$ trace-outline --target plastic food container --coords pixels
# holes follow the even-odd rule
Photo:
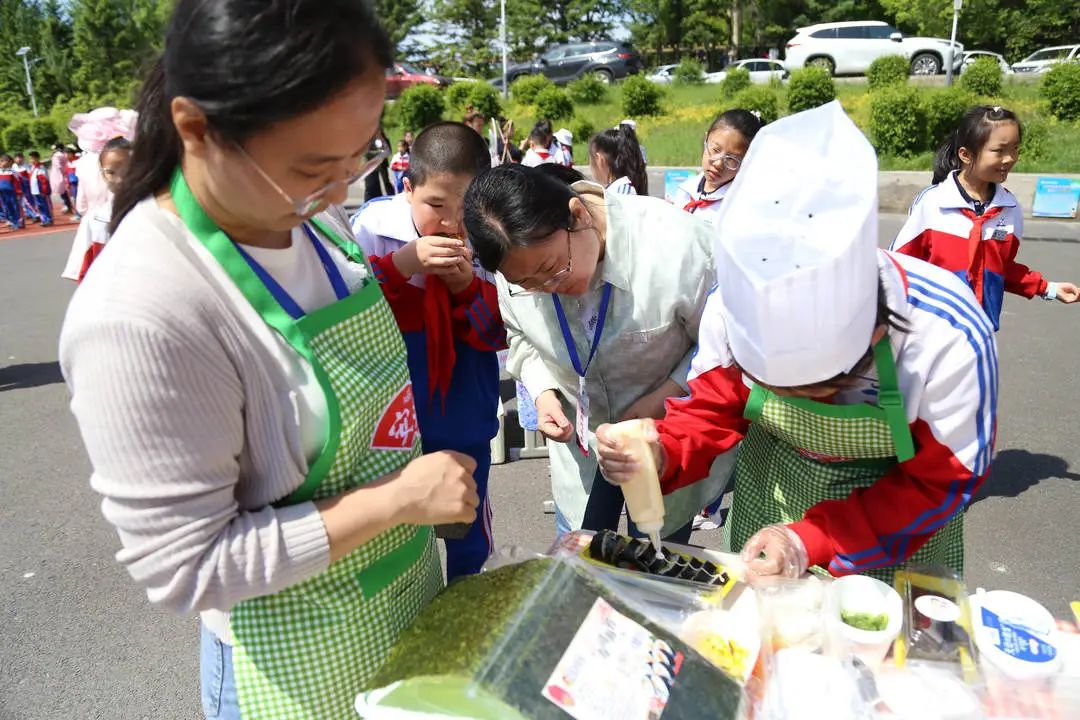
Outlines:
[[[1009,591],[996,590],[986,592],[980,591],[972,598],[975,641],[983,658],[991,663],[1004,674],[1015,679],[1023,679],[1045,677],[1057,673],[1061,668],[1060,643],[1054,619],[1050,612],[1036,601],[1024,595]]]
[[[867,576],[853,575],[837,579],[829,588],[830,598],[829,606],[830,630],[845,641],[855,655],[872,669],[877,668],[888,653],[889,648],[901,630],[903,623],[903,605],[901,597],[895,590],[879,580]],[[880,630],[860,629],[843,620],[846,615],[850,620],[852,615],[868,618],[886,618],[884,628]]]

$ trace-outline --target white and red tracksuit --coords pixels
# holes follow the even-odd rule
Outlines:
[[[474,263],[474,280],[466,290],[452,295],[441,280],[432,283],[424,274],[405,279],[392,260],[393,253],[418,238],[406,195],[378,197],[368,202],[352,219],[352,228],[369,261],[394,314],[405,343],[424,452],[452,450],[470,455],[477,461],[476,480],[482,504],[475,523],[464,540],[447,540],[447,579],[478,571],[492,551],[491,516],[486,490],[490,459],[490,441],[498,432],[499,374],[497,352],[507,347],[494,276]]]
[[[992,200],[983,207],[972,200],[962,188],[954,172],[942,182],[923,191],[912,205],[908,219],[891,246],[891,250],[927,261],[959,276],[973,291],[996,331],[999,326],[1003,298],[1006,291],[1028,298],[1044,295],[1049,285],[1041,274],[1016,261],[1023,229],[1023,212],[1015,197],[1003,186],[996,186]]]
[[[710,222],[715,220],[722,206],[722,201],[731,186],[731,182],[726,183],[711,192],[706,192],[704,187],[706,179],[704,173],[701,172],[683,182],[676,190],[671,201],[675,206],[705,219]]]
[[[993,327],[968,289],[955,275],[920,260],[881,251],[878,259],[889,306],[907,322],[908,332],[889,331],[902,396],[916,450],[914,458],[895,466],[870,487],[854,491],[844,500],[827,500],[811,507],[801,520],[790,525],[805,543],[811,565],[826,567],[835,574],[855,573],[902,563],[959,512],[963,511],[988,474],[995,442],[998,365]],[[668,401],[666,418],[657,425],[668,458],[661,486],[666,494],[706,476],[715,457],[734,448],[749,427],[742,414],[750,392],[749,382],[734,365],[729,351],[719,293],[713,293],[706,307],[699,336],[699,348],[689,377],[690,397]],[[838,405],[877,401],[877,371],[873,369],[856,385],[833,398]]]

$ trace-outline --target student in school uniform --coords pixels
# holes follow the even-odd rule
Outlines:
[[[715,220],[721,209],[721,202],[731,186],[753,139],[762,126],[760,118],[749,111],[741,109],[734,109],[723,112],[715,118],[705,135],[701,162],[702,172],[687,180],[678,187],[673,198],[673,204],[687,212],[698,215],[711,222]]]
[[[609,480],[622,483],[639,462],[656,464],[665,495],[691,485],[738,444],[734,490],[724,541],[741,554],[751,576],[800,576],[814,566],[833,575],[868,574],[890,583],[897,568],[913,562],[940,564],[963,573],[963,514],[989,473],[996,431],[997,358],[994,332],[969,289],[955,276],[918,259],[878,250],[877,164],[874,150],[837,102],[768,124],[753,143],[720,219],[724,231],[716,236],[717,291],[711,294],[702,320],[688,398],[670,401],[652,439],[652,457],[642,459],[628,452],[601,427],[597,432],[601,467]]]
[[[32,196],[30,188],[30,166],[26,163],[25,156],[21,153],[15,153],[14,158],[13,170],[18,177],[20,196],[20,209],[26,222],[37,222],[41,219],[37,211],[32,202]]]
[[[81,283],[85,277],[91,265],[102,252],[111,235],[109,228],[112,216],[113,196],[118,189],[129,165],[133,144],[125,138],[119,137],[108,141],[99,154],[95,153],[92,157],[99,165],[99,171],[109,195],[105,201],[90,207],[83,216],[76,233],[62,277]]]
[[[1080,289],[1073,282],[1049,282],[1041,274],[1016,261],[1023,230],[1023,212],[1016,198],[1002,185],[1018,159],[1022,128],[1015,113],[999,106],[976,106],[967,112],[935,157],[934,184],[919,194],[912,206],[908,219],[891,246],[891,250],[928,261],[956,274],[970,286],[996,330],[999,326],[1004,293],[1008,292],[1028,298],[1041,297],[1047,300],[1074,304],[1080,297]]]
[[[524,384],[537,409],[537,428],[548,440],[557,531],[618,529],[624,499],[620,491],[599,479],[592,435],[600,424],[633,418],[662,417],[665,399],[686,395],[686,375],[698,338],[698,321],[716,277],[711,254],[716,235],[711,226],[657,198],[617,194],[583,178],[580,172],[551,163],[534,168],[502,165],[476,177],[465,197],[465,225],[483,266],[496,274],[500,306],[510,344],[506,370]],[[666,537],[688,538],[691,518],[727,483],[727,468],[718,467],[712,484],[695,485],[688,494],[668,499]]]
[[[553,146],[553,134],[550,129],[550,123],[542,119],[536,123],[527,139],[528,148],[521,162],[524,166],[533,167],[546,163],[557,163]]]
[[[11,155],[0,155],[0,213],[5,221],[10,225],[13,230],[25,228],[25,223],[22,217],[19,199],[20,195],[19,182],[19,177],[13,169],[14,161]]]
[[[353,232],[372,265],[405,340],[424,452],[452,450],[471,456],[478,464],[474,473],[481,505],[476,520],[462,539],[446,538],[447,580],[479,572],[492,550],[491,510],[487,494],[491,439],[496,436],[499,374],[497,352],[505,348],[505,337],[492,276],[474,263],[461,222],[462,198],[471,179],[490,166],[490,153],[482,137],[463,123],[439,122],[424,129],[411,147],[409,172],[404,182],[405,193],[368,202],[352,219]]]
[[[639,150],[640,146],[634,129],[624,123],[593,136],[589,143],[589,166],[594,179],[611,193],[626,195],[648,195],[648,178],[645,162]]]
[[[406,173],[409,168],[410,149],[408,141],[402,140],[398,142],[397,151],[392,158],[390,162],[390,170],[393,176],[396,192],[400,194],[404,189],[403,181]]]
[[[30,175],[31,191],[33,202],[41,218],[41,227],[47,227],[53,225],[53,216],[51,196],[52,191],[49,174],[42,165],[39,153],[32,151],[29,156],[31,162]]]
[[[67,171],[67,179],[71,202],[74,216],[77,220],[81,218],[81,214],[78,210],[79,180],[77,171],[80,158],[78,151],[75,147],[69,145],[65,149],[65,154],[68,160]]]
[[[573,135],[571,131],[565,128],[561,128],[554,133],[555,145],[557,149],[556,156],[556,161],[560,164],[566,167],[573,167]]]

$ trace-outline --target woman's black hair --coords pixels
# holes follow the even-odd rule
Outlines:
[[[733,129],[740,133],[746,140],[747,144],[751,142],[764,124],[758,115],[744,109],[732,109],[720,113],[713,121],[706,133],[706,137],[718,129],[724,127]]]
[[[530,246],[547,237],[557,230],[571,228],[574,219],[569,207],[570,199],[580,196],[569,185],[584,178],[577,170],[553,163],[546,163],[534,168],[516,164],[505,164],[483,171],[472,181],[464,196],[464,223],[470,240],[482,266],[493,273],[499,268],[512,248]]]
[[[959,123],[936,152],[933,168],[933,184],[939,184],[954,171],[962,168],[959,152],[961,148],[965,148],[974,156],[978,156],[987,142],[995,122],[1015,122],[1022,140],[1022,126],[1017,115],[1013,112],[1000,106],[979,105],[971,108],[964,114]]]
[[[639,195],[648,195],[648,177],[645,162],[635,130],[629,124],[620,124],[619,126],[605,130],[593,136],[589,143],[590,153],[600,153],[604,155],[614,179],[624,176],[628,177]]]
[[[542,119],[536,122],[530,132],[529,139],[537,142],[545,147],[550,147],[553,135],[550,120]]]
[[[193,100],[205,114],[213,133],[225,140],[239,142],[275,124],[305,114],[330,100],[363,73],[389,66],[392,60],[391,44],[366,0],[177,0],[167,29],[164,49],[143,83],[137,107],[139,114],[130,168],[114,200],[112,231],[140,200],[165,188],[182,156],[182,145],[171,118],[171,100],[180,96]]]

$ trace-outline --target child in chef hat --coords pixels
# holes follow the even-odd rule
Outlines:
[[[666,417],[654,427],[652,459],[634,458],[603,426],[597,433],[602,470],[610,482],[625,482],[640,462],[656,462],[665,494],[703,479],[716,457],[740,446],[726,539],[756,575],[798,576],[814,566],[835,575],[866,573],[889,581],[897,567],[913,561],[939,563],[963,571],[963,511],[988,474],[995,438],[997,363],[993,328],[965,283],[955,275],[920,260],[877,249],[877,164],[873,149],[835,101],[765,126],[752,144],[719,219],[725,229],[716,241],[717,284],[703,316],[688,398],[668,401]]]

